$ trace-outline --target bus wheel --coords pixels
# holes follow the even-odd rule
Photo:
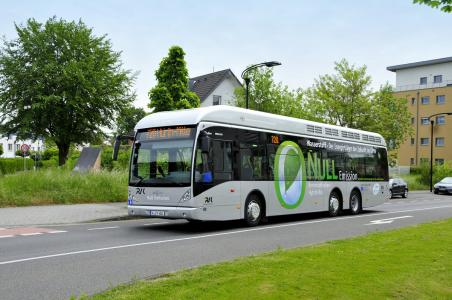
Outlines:
[[[360,193],[355,190],[354,192],[353,190],[350,196],[350,210],[351,214],[355,215],[360,213],[362,209],[361,198]]]
[[[341,208],[340,198],[339,194],[335,191],[332,191],[329,198],[329,215],[332,217],[338,216],[340,214]]]
[[[263,216],[263,210],[262,203],[260,199],[257,195],[253,194],[248,197],[245,207],[245,220],[248,226],[255,226],[259,224]]]

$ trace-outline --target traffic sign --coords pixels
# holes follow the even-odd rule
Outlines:
[[[22,144],[20,148],[23,153],[29,152],[28,151],[30,148],[30,146],[26,144]]]

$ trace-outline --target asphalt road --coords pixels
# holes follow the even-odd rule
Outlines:
[[[346,215],[335,218],[329,218],[324,214],[308,214],[286,217],[271,218],[267,224],[252,228],[243,227],[240,222],[225,222],[190,224],[185,221],[173,221],[152,219],[67,225],[63,226],[48,226],[44,228],[26,228],[0,229],[0,296],[1,300],[14,299],[66,299],[73,295],[92,294],[138,278],[147,278],[182,269],[259,253],[271,251],[279,247],[288,248],[311,244],[365,234],[371,232],[392,229],[452,217],[452,196],[434,195],[427,193],[411,193],[407,199],[397,198],[360,215],[354,216]]]

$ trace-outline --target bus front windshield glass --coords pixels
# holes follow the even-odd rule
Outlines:
[[[137,140],[134,147],[131,166],[130,185],[135,186],[189,186],[191,182],[191,167],[194,138],[179,138],[177,139],[165,139]]]

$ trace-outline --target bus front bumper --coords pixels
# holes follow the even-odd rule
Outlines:
[[[141,216],[154,218],[177,219],[198,219],[199,215],[203,208],[191,207],[177,207],[155,206],[142,206],[128,205],[128,216]]]

